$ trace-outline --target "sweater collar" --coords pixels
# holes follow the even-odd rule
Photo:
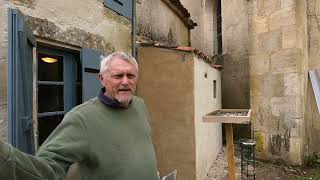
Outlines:
[[[126,108],[121,106],[119,101],[115,99],[112,99],[108,97],[104,94],[106,91],[105,87],[103,87],[100,92],[98,96],[98,99],[103,103],[108,106],[112,108],[123,109],[128,109]],[[130,105],[132,101],[132,99],[129,104]]]

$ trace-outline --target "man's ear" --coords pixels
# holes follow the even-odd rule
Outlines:
[[[99,72],[98,77],[98,78],[102,84],[103,80],[103,77]]]

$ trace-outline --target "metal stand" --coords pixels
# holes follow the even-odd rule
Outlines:
[[[255,149],[256,141],[255,141],[251,139],[246,139],[241,142],[241,180],[255,180]]]

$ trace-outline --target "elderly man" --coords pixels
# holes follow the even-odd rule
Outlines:
[[[138,76],[138,65],[134,58],[123,53],[113,53],[101,61],[99,77],[101,83],[104,87],[98,96],[74,108],[66,114],[62,122],[47,139],[42,146],[36,156],[32,156],[24,153],[0,141],[0,179],[5,180],[18,179],[25,180],[38,179],[59,180],[63,178],[71,164],[78,163],[80,179],[97,180],[157,180],[157,173],[156,160],[151,137],[151,133],[147,111],[143,101],[139,98],[133,95],[136,88]]]

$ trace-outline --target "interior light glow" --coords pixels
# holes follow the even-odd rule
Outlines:
[[[50,57],[44,57],[40,59],[47,63],[54,63],[58,61],[57,59]]]

